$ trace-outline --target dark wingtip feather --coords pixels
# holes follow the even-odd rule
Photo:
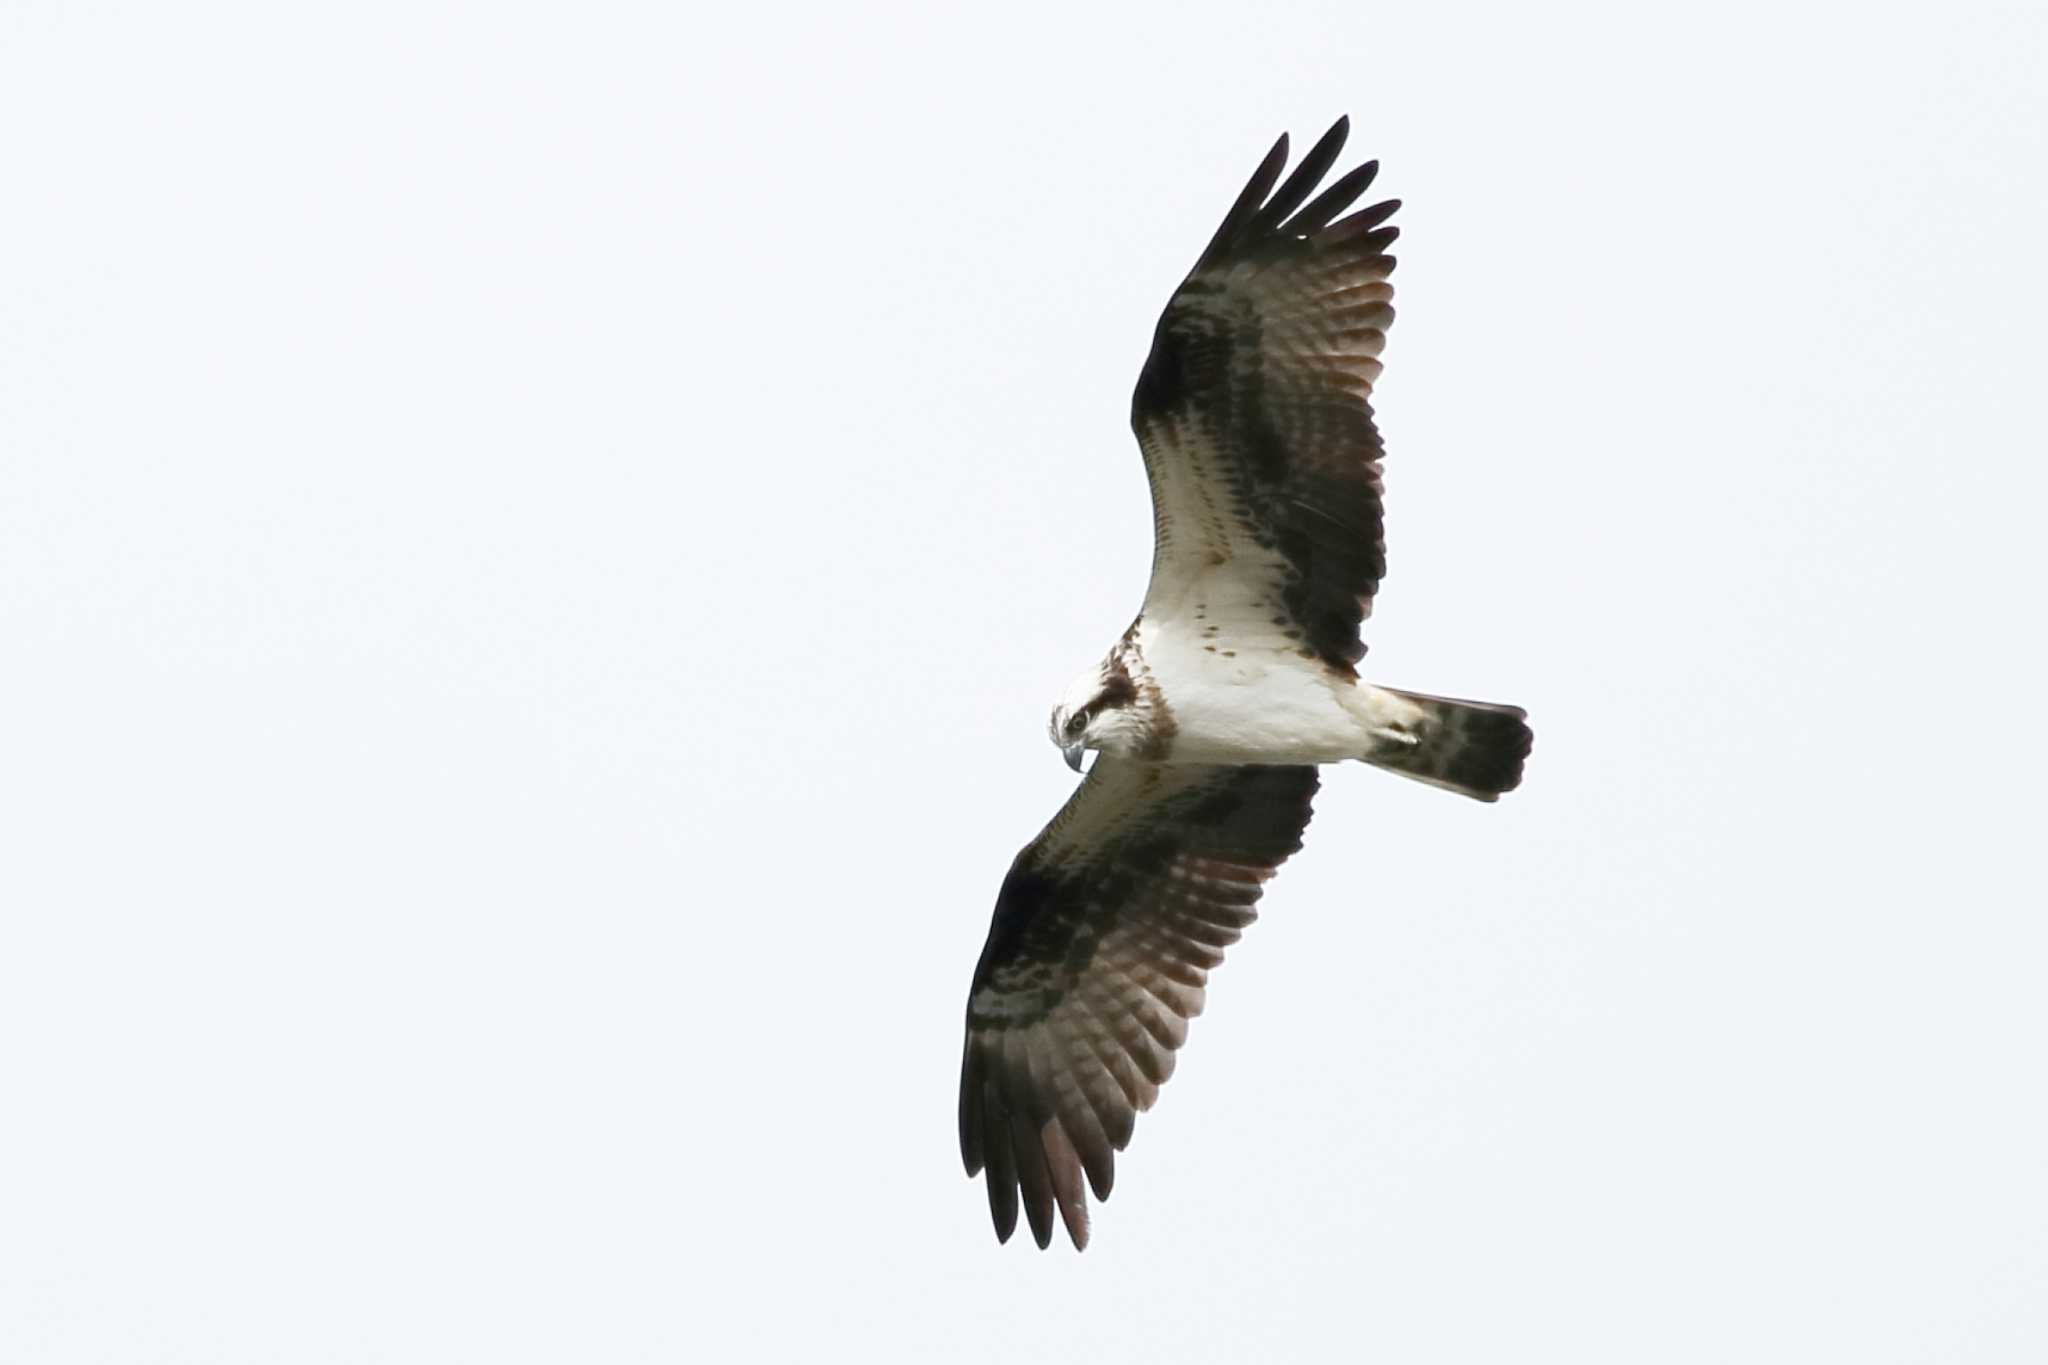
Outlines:
[[[1339,177],[1307,206],[1278,228],[1282,235],[1296,237],[1308,236],[1324,228],[1370,187],[1377,173],[1378,161],[1369,161]]]
[[[994,1085],[986,1084],[983,1090],[983,1131],[986,1137],[985,1154],[987,1161],[985,1180],[992,1218],[999,1242],[1006,1243],[1015,1231],[1018,1219],[1018,1177],[1007,1131],[1007,1119]]]
[[[1052,1234],[1055,1201],[1052,1180],[1043,1148],[1025,1116],[1014,1111],[1010,1114],[1010,1129],[1014,1159],[1021,1188],[1024,1213],[1035,1243],[1042,1250],[1049,1246]]]
[[[1243,227],[1243,235],[1249,237],[1263,236],[1272,232],[1307,199],[1340,155],[1348,132],[1348,117],[1341,117],[1313,146],[1276,192]]]
[[[961,1153],[967,1176],[971,1178],[979,1173],[984,1165],[980,1099],[982,1091],[982,1082],[975,1056],[975,1044],[971,1035],[966,1046],[960,1088],[959,1119],[959,1133]]]
[[[1102,1202],[1109,1198],[1114,1186],[1114,1161],[1107,1148],[1096,1151],[1084,1151],[1083,1156],[1084,1171],[1097,1201]]]
[[[1275,184],[1287,160],[1289,143],[1288,135],[1283,132],[1239,195],[1209,243],[1200,256],[1195,267],[1198,271],[1211,263],[1249,217],[1257,211]]]

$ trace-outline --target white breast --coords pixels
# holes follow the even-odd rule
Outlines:
[[[1369,741],[1348,703],[1354,684],[1331,673],[1320,660],[1303,657],[1299,640],[1288,639],[1271,621],[1273,606],[1246,600],[1231,601],[1231,586],[1211,580],[1210,584],[1192,583],[1186,598],[1173,604],[1150,603],[1138,627],[1137,643],[1176,725],[1170,759],[1185,762],[1327,763],[1359,757]]]

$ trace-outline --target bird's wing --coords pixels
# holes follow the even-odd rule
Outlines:
[[[1114,1152],[1126,1147],[1138,1112],[1151,1106],[1203,1001],[1206,976],[1253,918],[1263,882],[1300,846],[1319,779],[1315,767],[1162,765],[1103,755],[1045,830],[1018,855],[1001,889],[968,1004],[960,1102],[961,1151],[970,1176],[984,1170],[997,1236],[1006,1241],[1016,1226],[1020,1200],[1038,1246],[1049,1244],[1055,1207],[1078,1249],[1089,1233],[1084,1178],[1099,1200],[1110,1195]]]
[[[1184,612],[1240,640],[1282,642],[1347,674],[1365,651],[1358,632],[1385,568],[1378,437],[1369,400],[1392,311],[1392,200],[1340,217],[1372,182],[1376,162],[1357,167],[1308,200],[1342,148],[1349,122],[1340,119],[1275,191],[1288,151],[1282,135],[1164,311],[1133,396],[1132,419],[1150,481],[1155,513],[1155,553],[1145,612],[1156,619]]]

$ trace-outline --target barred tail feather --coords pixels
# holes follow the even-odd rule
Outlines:
[[[1380,692],[1408,704],[1389,738],[1364,757],[1366,761],[1391,772],[1490,803],[1518,786],[1534,740],[1523,709],[1508,705],[1483,703],[1380,688]]]

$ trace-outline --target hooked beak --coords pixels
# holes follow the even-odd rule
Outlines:
[[[1078,774],[1084,771],[1082,762],[1085,746],[1079,742],[1062,745],[1062,751],[1068,766]]]

